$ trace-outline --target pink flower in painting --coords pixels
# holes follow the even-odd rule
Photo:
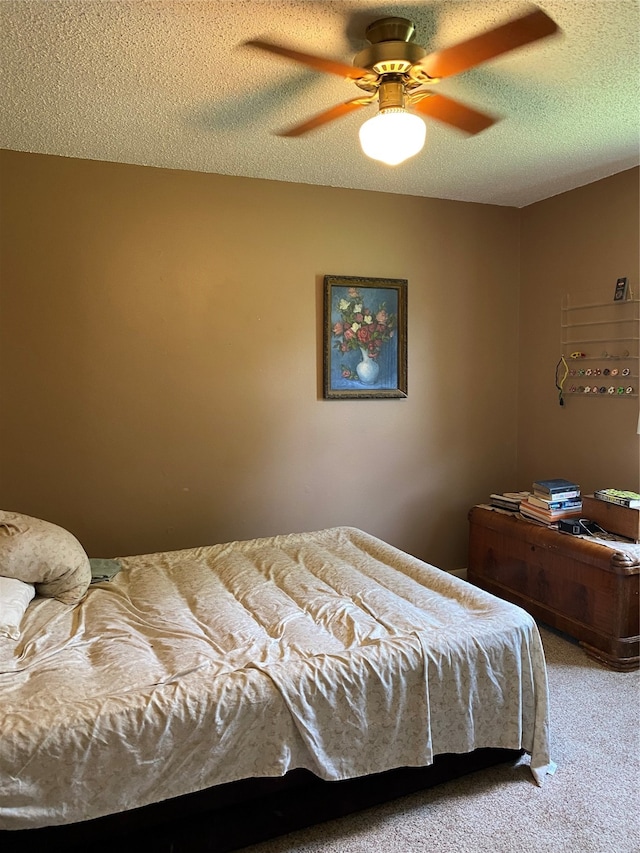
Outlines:
[[[336,322],[334,326],[333,327],[333,334],[337,336],[341,335],[343,332],[343,324],[340,322]]]

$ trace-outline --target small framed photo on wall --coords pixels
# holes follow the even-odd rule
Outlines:
[[[614,302],[623,301],[627,299],[628,295],[628,279],[625,277],[617,279],[614,294]]]

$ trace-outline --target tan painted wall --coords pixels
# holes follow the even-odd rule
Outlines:
[[[640,490],[640,438],[638,434],[638,398],[570,396],[562,408],[554,386],[555,366],[561,352],[561,302],[563,294],[569,294],[570,304],[593,304],[612,301],[617,277],[627,276],[636,298],[639,294],[640,208],[638,170],[634,169],[532,205],[522,211],[522,295],[520,309],[521,348],[519,382],[521,390],[518,425],[518,478],[524,489],[537,476],[564,476],[578,481],[586,494],[601,486]],[[578,347],[594,358],[613,346],[594,343]],[[615,328],[607,326],[577,334],[587,337],[614,334]],[[571,316],[584,321],[621,315],[596,313]],[[585,368],[608,365],[598,360],[584,363]],[[638,341],[625,343],[631,353],[637,353]],[[639,382],[637,377],[629,382],[637,389]],[[637,324],[632,334],[639,336]]]
[[[446,569],[467,564],[467,509],[494,490],[525,488],[534,476],[567,474],[595,484],[603,429],[590,434],[569,409],[558,413],[553,378],[559,335],[556,290],[569,279],[610,283],[630,271],[638,240],[633,208],[637,173],[626,174],[571,193],[524,210],[6,152],[0,152],[0,506],[47,518],[72,529],[92,556],[122,555],[344,524],[356,525]],[[409,279],[409,396],[407,400],[323,401],[321,390],[322,278],[326,273]],[[625,434],[622,470],[638,471],[638,440]],[[605,203],[606,248],[591,233],[601,215]],[[519,316],[521,222],[523,226],[523,306]],[[621,464],[610,463],[605,481],[617,481]],[[522,365],[518,373],[520,321],[524,335]],[[562,415],[575,426],[550,429]],[[607,440],[620,423],[608,421]],[[577,461],[565,465],[569,445]]]
[[[0,383],[0,506],[54,520],[75,532],[92,556],[112,556],[345,524],[358,526],[446,569],[466,565],[467,509],[496,488],[508,489],[515,475],[519,213],[514,209],[5,152],[2,156]],[[403,400],[324,401],[321,392],[321,329],[322,277],[327,273],[409,279],[408,398]]]

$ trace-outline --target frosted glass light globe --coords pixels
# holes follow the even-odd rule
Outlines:
[[[359,132],[360,141],[362,149],[366,155],[373,159],[381,161],[389,165],[398,165],[416,154],[423,148],[426,132],[424,121],[420,117],[401,108],[389,108],[381,111],[362,125]]]

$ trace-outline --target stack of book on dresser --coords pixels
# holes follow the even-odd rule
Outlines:
[[[527,491],[520,491],[518,492],[492,493],[490,496],[490,506],[494,508],[516,513],[519,512],[519,508],[522,501],[531,494]]]
[[[528,497],[520,503],[520,512],[523,517],[548,525],[553,525],[562,519],[578,517],[582,514],[582,502],[580,486],[573,482],[565,479],[558,478],[553,479],[534,481],[532,491]]]

